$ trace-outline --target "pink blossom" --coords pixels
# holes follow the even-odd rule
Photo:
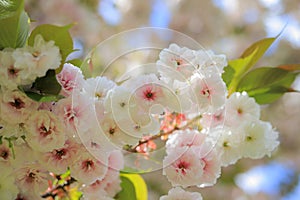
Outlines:
[[[47,169],[52,172],[57,174],[61,174],[65,172],[70,165],[73,164],[74,161],[78,155],[78,153],[79,145],[73,141],[69,139],[70,140],[67,140],[62,148],[55,149],[50,152],[45,153],[42,157],[41,160],[42,160],[45,167]]]
[[[72,175],[80,182],[86,184],[90,184],[96,181],[97,180],[102,180],[107,172],[108,168],[108,157],[105,153],[100,150],[94,150],[86,151],[83,147],[78,151],[82,152],[80,154],[71,166]]]
[[[205,142],[200,148],[197,152],[199,153],[198,156],[200,160],[202,168],[201,167],[202,174],[198,181],[197,186],[202,187],[211,186],[215,184],[221,173],[221,154],[216,150],[211,142]]]
[[[62,95],[67,96],[68,96],[72,93],[74,89],[80,90],[82,87],[84,82],[84,78],[80,69],[69,63],[65,63],[62,70],[60,73],[56,75],[58,81],[62,87],[62,92],[61,90]]]
[[[53,108],[53,111],[64,124],[65,126],[65,130],[69,137],[75,137],[76,133],[79,132],[83,132],[87,131],[90,127],[90,124],[85,122],[89,122],[91,117],[94,113],[92,112],[94,111],[93,106],[93,101],[87,97],[83,95],[77,93],[73,95],[59,101],[57,103]]]
[[[163,174],[167,176],[168,180],[171,182],[172,186],[179,186],[186,187],[195,185],[199,184],[200,178],[202,177],[203,173],[203,164],[199,158],[198,154],[191,149],[189,148],[177,148],[179,149],[174,149],[168,153],[168,155],[164,158],[163,163],[164,168],[163,170]]]
[[[25,127],[27,131],[26,138],[27,136],[27,141],[31,148],[38,151],[44,152],[51,151],[56,148],[61,148],[65,142],[65,136],[62,122],[52,113],[48,111],[44,110],[40,110],[32,113],[25,125]]]
[[[218,74],[214,74],[206,75],[204,77],[200,74],[197,74],[192,77],[191,82],[191,93],[196,96],[197,101],[195,102],[199,107],[202,112],[210,112],[208,113],[214,112],[224,106],[226,97],[226,88],[225,84],[222,79]]]

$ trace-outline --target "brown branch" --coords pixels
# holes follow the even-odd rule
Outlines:
[[[164,136],[166,136],[170,135],[176,130],[182,130],[186,128],[202,117],[203,116],[199,115],[194,118],[188,121],[184,126],[180,127],[175,126],[172,130],[165,132],[160,132],[159,134],[153,135],[146,139],[142,140],[140,140],[136,146],[126,149],[126,151],[134,153],[138,153],[137,148],[142,145],[149,142],[150,141],[155,140]]]
[[[77,181],[72,177],[70,179],[66,181],[67,182],[62,185],[59,185],[52,189],[48,192],[40,196],[43,198],[53,197],[52,198],[52,199],[56,199],[54,198],[58,195],[55,192],[59,190],[61,190],[65,193],[67,193],[66,188],[67,187],[71,185],[73,183]]]

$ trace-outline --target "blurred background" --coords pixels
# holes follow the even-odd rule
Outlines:
[[[74,41],[74,48],[79,50],[70,55],[69,59],[82,58],[99,43],[113,35],[132,28],[153,27],[169,28],[185,34],[195,40],[207,49],[211,49],[218,54],[225,54],[228,59],[237,58],[245,48],[254,42],[265,37],[281,35],[271,48],[261,60],[258,65],[263,66],[277,66],[283,64],[300,63],[300,0],[207,0],[150,0],[146,1],[134,0],[58,0],[44,1],[26,0],[26,9],[31,19],[36,21],[32,23],[32,29],[39,24],[49,23],[59,25],[75,24],[71,30]],[[300,93],[289,93],[271,105],[263,106],[262,115],[263,119],[270,121],[280,133],[281,146],[271,157],[257,160],[242,159],[235,165],[223,169],[221,178],[215,186],[206,188],[189,188],[189,190],[201,192],[205,200],[225,199],[248,200],[280,199],[285,200],[300,200],[300,194],[300,112]],[[150,200],[156,200],[163,194],[167,193],[171,186],[165,178],[161,176],[161,170],[143,175],[148,185]],[[293,88],[300,90],[300,82],[297,78]],[[109,49],[108,53],[114,50]]]

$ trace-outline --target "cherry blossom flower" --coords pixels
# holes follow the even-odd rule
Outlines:
[[[76,179],[80,182],[86,184],[90,184],[96,181],[97,180],[102,180],[107,172],[108,168],[108,156],[103,151],[99,150],[89,150],[89,152],[82,147],[79,151],[81,152],[70,167],[70,168],[75,179]]]
[[[101,128],[101,133],[103,133],[109,141],[110,141],[115,145],[122,148],[123,146],[127,144],[131,144],[133,145],[137,143],[140,138],[141,134],[134,135],[134,132],[129,133],[131,132],[124,131],[120,128],[118,124],[113,118],[114,117],[109,114],[107,114],[101,122],[100,124]],[[127,120],[123,122],[125,123],[126,121],[128,124]],[[131,128],[134,129],[134,128],[135,127]]]
[[[269,122],[265,122],[258,120],[246,122],[241,127],[243,131],[243,140],[240,144],[240,150],[242,153],[243,157],[251,158],[253,159],[257,159],[261,158],[266,155],[270,155],[273,150],[279,145],[279,141],[277,140],[278,136],[278,132],[274,131],[272,128],[271,124]]]
[[[90,127],[90,125],[85,122],[90,121],[90,116],[94,116],[94,106],[93,101],[89,98],[85,96],[78,93],[77,93],[68,97],[57,102],[57,104],[53,107],[53,111],[64,124],[65,126],[65,130],[68,136],[72,138],[76,136],[77,132],[83,132],[87,131]]]
[[[242,139],[242,135],[239,131],[235,130],[232,130],[227,127],[223,127],[222,129],[218,129],[214,130],[211,131],[211,135],[214,135],[214,140],[217,141],[216,146],[217,150],[221,155],[221,165],[225,167],[232,164],[235,164],[237,160],[241,158],[242,156],[240,149],[240,144],[243,138]]]
[[[248,120],[259,119],[260,115],[260,109],[259,105],[255,102],[255,99],[248,96],[247,93],[243,92],[244,93],[240,93],[236,92],[238,93],[233,93],[226,102],[225,109],[225,117],[226,115],[225,123],[226,125],[235,127],[239,125],[240,123]]]
[[[95,78],[90,78],[85,81],[83,87],[83,92],[87,94],[87,96],[88,96],[94,99],[104,101],[105,98],[110,90],[116,86],[116,83],[112,81],[105,77],[101,77],[99,76]]]
[[[226,88],[225,84],[222,79],[219,75],[211,74],[206,76],[198,75],[199,74],[192,76],[191,83],[191,93],[195,95],[197,99],[196,103],[201,111],[204,112],[210,112],[208,113],[214,112],[224,106],[226,97]]]
[[[0,81],[0,85],[5,87],[11,90],[13,90],[17,89],[17,86],[20,85],[26,85],[31,83],[32,81],[33,80],[24,79],[24,78],[20,76],[20,71],[21,73],[22,69],[17,69],[15,66],[15,61],[13,57],[12,58],[13,50],[14,49],[7,49],[7,48],[2,51],[0,51],[0,74],[1,78]]]
[[[36,77],[40,77],[44,76],[49,69],[57,69],[60,65],[61,57],[59,47],[55,46],[54,41],[45,41],[41,35],[37,35],[34,40],[34,45],[16,49],[12,55],[15,60],[15,65],[14,65],[16,69],[23,69],[19,72],[22,79],[35,81]]]
[[[72,93],[74,89],[79,90],[82,88],[84,82],[84,78],[80,69],[71,64],[67,63],[65,64],[64,65],[62,71],[58,74],[56,76],[58,81],[62,87],[62,92],[61,90],[62,95],[67,96],[68,96]]]
[[[27,131],[26,138],[27,136],[27,141],[31,148],[32,148],[38,151],[44,152],[51,151],[54,149],[63,147],[63,146],[65,142],[65,136],[62,123],[56,116],[56,115],[48,111],[44,110],[40,110],[33,113],[31,115],[25,125]]]
[[[48,180],[51,180],[51,177],[45,169],[41,166],[37,164],[33,163],[29,163],[22,166],[15,171],[16,184],[20,190],[22,194],[27,197],[27,196],[31,198],[32,199],[39,199],[42,192],[46,191],[48,184]]]
[[[205,142],[200,148],[200,150],[198,150],[202,168],[201,167],[202,175],[198,180],[200,184],[197,184],[197,186],[202,187],[210,186],[214,185],[221,174],[221,154],[215,149],[213,144],[210,143],[212,142]]]
[[[127,87],[132,94],[131,97],[134,98],[129,100],[132,101],[138,105],[140,107],[144,109],[144,111],[149,111],[150,108],[154,105],[163,103],[166,99],[162,88],[163,88],[162,82],[158,79],[156,75],[152,74],[145,74],[147,75],[142,75],[128,80],[124,83],[124,87]]]
[[[159,60],[157,61],[157,65],[159,73],[163,76],[166,77],[173,79],[183,80],[186,78],[190,77],[193,73],[194,70],[198,68],[198,66],[196,62],[196,52],[185,47],[182,48],[175,44],[171,44],[168,49],[164,49],[160,52],[159,56]]]
[[[56,174],[60,174],[64,173],[67,169],[74,161],[78,155],[78,153],[79,145],[73,141],[69,139],[65,143],[63,147],[55,149],[50,152],[46,152],[45,154],[41,156],[42,163],[45,167],[47,169],[52,172]]]
[[[161,196],[159,200],[191,200],[202,200],[202,197],[200,193],[194,192],[190,192],[186,191],[179,187],[176,187],[169,190],[168,195]]]
[[[163,161],[163,174],[167,176],[168,180],[171,182],[172,186],[179,186],[186,187],[196,185],[201,183],[199,181],[203,174],[203,164],[199,158],[198,154],[191,149],[189,148],[178,148],[171,151],[170,151]]]
[[[1,98],[0,108],[1,110],[1,116],[2,120],[6,121],[7,123],[14,124],[24,123],[32,111],[36,110],[38,106],[38,103],[30,99],[23,93],[19,91],[16,90],[12,91],[6,90],[2,93]]]
[[[6,143],[6,141],[4,141],[0,146],[0,159],[1,169],[1,173],[5,174],[4,170],[5,171],[12,171],[11,161],[12,162],[14,160],[12,151]]]

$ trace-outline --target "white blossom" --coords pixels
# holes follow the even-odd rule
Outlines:
[[[32,148],[38,151],[44,152],[48,152],[53,150],[54,149],[60,148],[64,145],[66,137],[65,136],[62,122],[52,113],[48,111],[44,110],[40,110],[33,113],[31,115],[25,125],[27,131],[26,138],[27,136],[27,141],[31,148]]]
[[[243,132],[243,140],[240,144],[240,150],[242,153],[243,157],[251,158],[253,159],[257,159],[261,158],[266,155],[270,155],[273,150],[279,145],[278,136],[278,132],[277,132],[273,130],[271,125],[269,122],[265,122],[258,120],[254,120],[256,121],[252,121],[246,122],[244,123],[241,128]]]
[[[32,112],[33,111],[37,109],[38,105],[38,103],[30,99],[23,93],[17,90],[12,91],[6,90],[0,95],[1,99],[0,105],[1,113],[1,118],[6,122],[15,125],[20,123],[24,123],[28,117]]]
[[[19,48],[14,51],[12,56],[15,60],[15,68],[22,70],[19,72],[22,79],[34,81],[37,77],[43,77],[49,69],[55,69],[60,66],[61,58],[59,48],[55,45],[54,41],[45,41],[41,35],[36,35],[34,41],[34,46],[26,46],[22,48]]]
[[[236,127],[241,123],[245,121],[250,120],[259,119],[260,115],[260,108],[258,104],[256,103],[254,98],[249,97],[247,93],[243,92],[243,93],[236,92],[231,95],[226,101],[225,110],[225,114],[226,118],[225,119],[225,123],[226,125]]]
[[[197,60],[196,52],[193,50],[189,49],[185,47],[182,48],[175,44],[171,44],[168,49],[164,49],[162,50],[159,55],[159,59],[157,63],[158,70],[161,75],[170,79],[184,80],[188,78],[192,75],[194,70],[196,70],[199,66],[197,65],[196,58]]]

